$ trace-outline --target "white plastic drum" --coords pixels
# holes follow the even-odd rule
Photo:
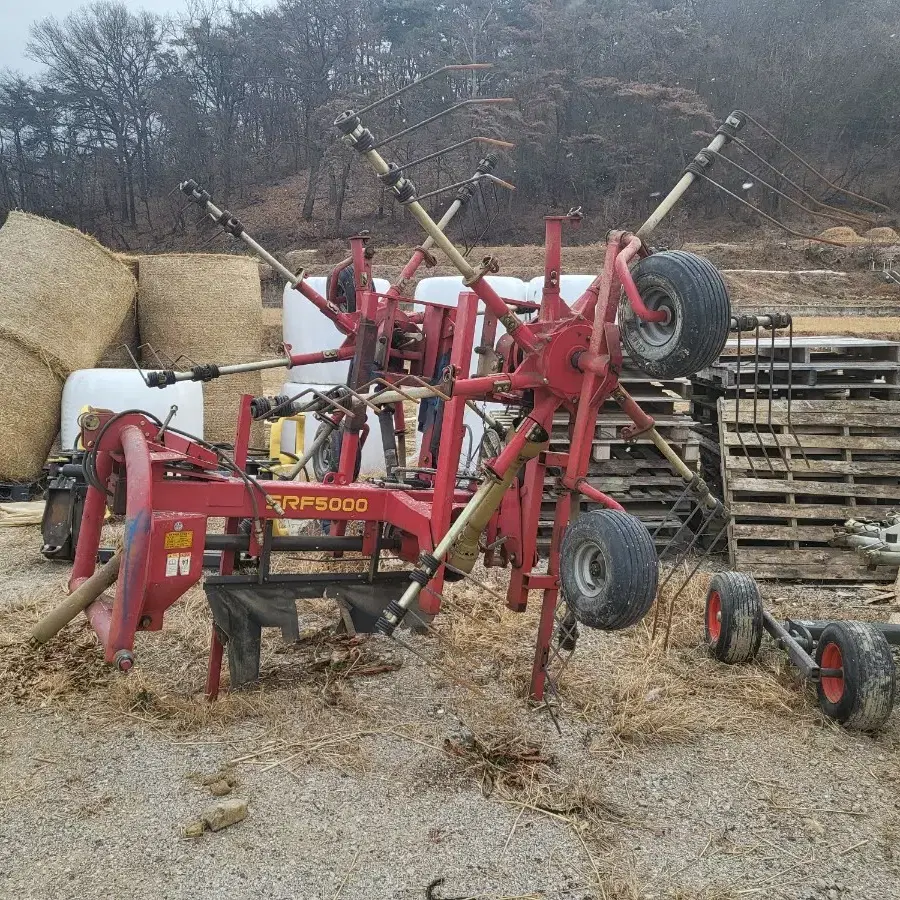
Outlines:
[[[80,432],[77,420],[85,405],[120,412],[130,409],[144,410],[164,421],[173,405],[179,407],[171,421],[172,425],[202,439],[204,426],[202,385],[198,382],[180,382],[163,388],[147,387],[138,371],[134,369],[101,369],[77,370],[68,377],[63,390],[61,406],[61,447],[66,450],[74,448]]]
[[[293,354],[313,352],[340,347],[345,337],[326,316],[321,313],[307,298],[289,285],[285,285],[283,296],[283,341],[291,346]],[[345,383],[350,371],[350,359],[338,362],[309,364],[289,370],[289,380],[299,384],[326,384]],[[305,281],[322,296],[326,295],[328,280],[324,277],[310,277]],[[375,290],[382,293],[387,292],[391,286],[387,280],[375,277],[373,284]]]
[[[560,296],[566,303],[571,304],[580,297],[593,281],[596,276],[576,274],[562,274],[560,281]],[[531,279],[527,286],[527,300],[536,303],[541,303],[544,282],[544,275]]]

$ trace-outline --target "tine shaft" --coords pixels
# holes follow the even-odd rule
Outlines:
[[[742,448],[745,456],[750,466],[751,471],[755,476],[756,472],[755,465],[743,438],[740,428],[740,413],[741,381],[742,339],[740,325],[738,323],[737,339],[736,391],[735,396],[735,430]]]
[[[791,418],[792,400],[792,370],[793,348],[793,323],[792,316],[788,315],[788,338],[789,346],[788,369],[787,417],[787,427],[801,453],[808,469],[812,467],[800,440],[799,436],[793,427]]]
[[[762,450],[767,464],[772,474],[775,471],[768,450],[764,445],[759,429],[758,413],[759,365],[760,331],[760,326],[757,320],[755,331],[754,371],[753,390],[753,410],[752,414],[753,418],[753,430],[756,436],[758,444]]]
[[[781,459],[784,464],[786,473],[792,472],[791,463],[780,441],[772,423],[772,410],[774,386],[775,333],[776,329],[773,321],[769,326],[771,332],[769,379],[768,412],[768,425],[769,431],[773,438],[777,450]]]
[[[378,107],[401,94],[445,72],[460,71],[473,71],[494,68],[492,63],[470,63],[468,64],[452,64],[444,66],[425,75],[365,106],[357,111],[357,115],[364,114]]]

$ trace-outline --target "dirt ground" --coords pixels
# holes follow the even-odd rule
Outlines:
[[[0,529],[0,896],[12,898],[181,897],[364,898],[511,898],[726,900],[757,896],[819,900],[896,897],[900,864],[900,729],[896,715],[877,736],[847,733],[822,719],[812,696],[771,648],[749,666],[727,667],[710,660],[700,645],[703,584],[692,585],[678,601],[669,651],[651,639],[649,622],[622,634],[586,633],[561,681],[557,731],[547,711],[528,708],[523,698],[532,650],[536,613],[512,614],[495,597],[505,577],[495,570],[446,591],[446,610],[430,635],[405,637],[410,649],[373,637],[354,647],[331,633],[336,614],[325,601],[300,602],[302,641],[289,649],[267,640],[260,687],[226,695],[212,706],[201,698],[209,623],[202,591],[195,590],[168,612],[164,632],[138,635],[136,669],[127,677],[110,672],[83,618],[37,651],[21,642],[32,621],[61,598],[69,567],[42,559],[37,527]],[[830,590],[771,584],[763,590],[778,615],[887,618],[889,607],[868,604],[874,591],[861,586]],[[235,797],[249,801],[247,819],[225,830],[188,839],[183,828],[214,800],[203,780],[228,772]]]

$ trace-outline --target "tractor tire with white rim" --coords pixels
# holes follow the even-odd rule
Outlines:
[[[728,663],[739,663],[751,661],[759,650],[763,629],[763,608],[757,585],[753,578],[746,574],[734,572],[719,572],[712,577],[707,595],[705,609],[705,638],[711,654],[718,660]]]
[[[577,621],[586,626],[603,630],[618,630],[634,625],[646,615],[655,600],[658,578],[658,558],[654,542],[649,532],[640,520],[622,511],[604,509],[583,513],[569,524],[563,536],[560,555],[560,580],[565,598]]]
[[[667,310],[668,320],[658,323],[643,321],[633,311],[623,291],[619,306],[619,325],[623,343],[634,365],[647,374],[659,378],[673,378],[691,375],[714,363],[724,348],[730,328],[731,308],[726,285],[718,269],[707,259],[685,251],[662,251],[641,259],[630,271],[644,305],[652,311]]]
[[[822,677],[816,687],[820,706],[825,715],[851,729],[870,731],[878,729],[886,722],[893,708],[896,690],[895,666],[891,651],[884,634],[869,623],[847,621],[831,622],[821,634],[816,651],[816,661],[821,669],[840,670],[841,674]]]

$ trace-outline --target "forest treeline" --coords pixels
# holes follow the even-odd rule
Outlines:
[[[513,140],[497,172],[516,183],[515,194],[487,188],[477,209],[497,240],[519,237],[527,217],[532,237],[541,213],[580,206],[600,222],[633,224],[669,185],[733,107],[745,109],[832,178],[897,207],[900,194],[900,6],[893,0],[600,0],[282,0],[254,8],[196,1],[170,20],[117,2],[100,2],[33,25],[26,53],[41,66],[32,78],[7,69],[0,74],[0,218],[12,207],[36,212],[76,225],[119,247],[157,246],[191,230],[194,217],[170,191],[180,180],[193,176],[235,212],[265,196],[268,188],[292,177],[297,188],[288,213],[305,239],[345,234],[360,226],[401,227],[402,218],[362,164],[339,140],[332,122],[343,109],[357,108],[446,63],[493,63],[493,69],[436,78],[374,111],[366,122],[378,138],[388,136],[460,100],[490,97],[512,98],[502,106],[470,105],[385,147],[388,158],[408,161],[473,135]],[[465,177],[477,161],[478,151],[471,146],[416,168],[414,177],[422,193]],[[749,128],[745,140],[803,187],[813,176],[756,128]],[[770,213],[786,210],[761,193],[757,181],[723,163],[716,172],[723,183]],[[693,202],[708,217],[752,221],[752,214],[707,188]],[[735,147],[733,158],[756,175],[774,178],[753,155]]]

